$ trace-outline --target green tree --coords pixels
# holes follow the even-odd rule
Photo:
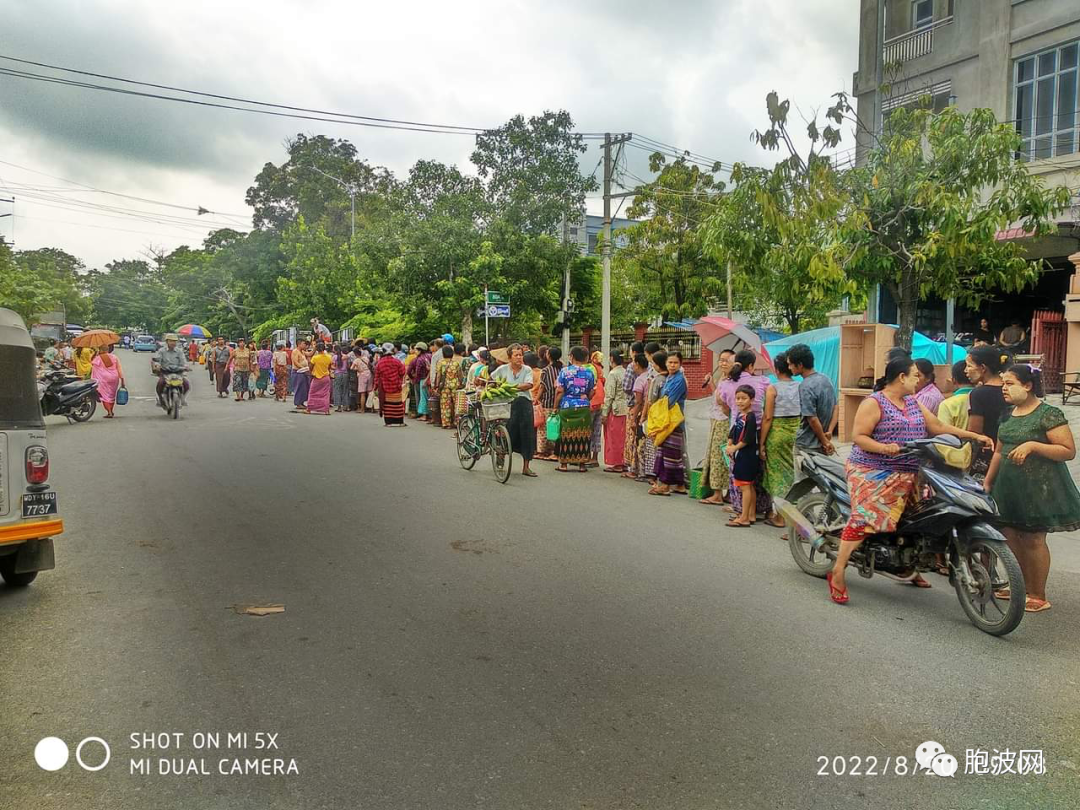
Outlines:
[[[648,311],[672,320],[703,316],[726,288],[715,258],[704,249],[702,224],[715,208],[723,185],[709,172],[680,158],[669,164],[660,152],[650,156],[650,170],[657,175],[656,179],[639,187],[627,215],[642,222],[619,232],[627,237],[627,245],[614,254],[614,261],[637,286]]]
[[[471,158],[485,184],[489,202],[498,216],[526,234],[553,233],[563,220],[578,221],[584,216],[586,194],[598,188],[595,178],[581,175],[579,158],[587,149],[581,135],[574,133],[573,120],[567,111],[548,112],[528,118],[518,115],[499,128],[477,136],[475,149]]]
[[[41,248],[15,253],[15,261],[34,279],[34,283],[46,296],[53,298],[47,309],[62,307],[66,310],[68,322],[85,324],[91,316],[92,304],[86,289],[85,265],[77,257],[57,248]]]
[[[739,308],[764,324],[785,323],[792,334],[824,322],[826,312],[838,305],[842,296],[857,294],[856,286],[847,279],[837,264],[821,256],[846,199],[842,178],[821,150],[840,143],[840,126],[851,109],[842,93],[826,114],[827,125],[820,128],[815,119],[806,126],[811,148],[805,157],[796,150],[788,123],[790,101],[781,102],[774,91],[765,99],[771,126],[764,132],[756,131],[752,136],[764,149],[786,149],[789,155],[769,170],[737,163],[732,172],[730,189],[719,199],[704,228],[706,246],[721,265],[731,264]]]
[[[88,275],[95,316],[98,324],[120,330],[131,328],[150,331],[156,331],[171,326],[164,319],[168,306],[168,289],[162,281],[159,274],[145,260],[117,260],[106,265],[105,271],[92,270]]]
[[[910,348],[918,302],[932,293],[942,298],[955,298],[973,308],[994,291],[1017,292],[1035,280],[1043,262],[1025,259],[1020,244],[997,240],[994,234],[1016,222],[1035,237],[1055,231],[1054,216],[1068,205],[1070,192],[1066,188],[1049,189],[1016,158],[1021,140],[1013,125],[998,123],[990,109],[977,109],[965,114],[952,107],[936,114],[926,107],[896,110],[890,115],[881,142],[871,149],[864,165],[849,172],[846,178],[852,204],[836,225],[836,242],[826,257],[859,282],[884,284],[900,308],[898,344]]]
[[[55,303],[54,291],[41,283],[34,273],[16,261],[15,257],[9,245],[0,237],[0,306],[13,310],[20,315],[29,327],[34,316],[50,309]]]
[[[357,209],[360,214],[367,205],[379,206],[395,185],[392,175],[385,169],[374,167],[359,158],[355,146],[348,141],[319,136],[308,136],[301,133],[287,142],[288,160],[280,166],[267,162],[246,194],[246,202],[254,208],[253,222],[256,228],[283,232],[302,215],[310,225],[325,220],[324,229],[337,239],[348,239],[351,229],[350,199],[346,190],[327,174],[357,189]]]

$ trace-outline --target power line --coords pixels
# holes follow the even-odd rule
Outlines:
[[[456,134],[477,134],[489,131],[485,128],[431,123],[337,112],[261,101],[245,98],[188,89],[174,86],[142,81],[28,60],[0,54],[0,59],[47,69],[168,91],[272,108],[376,123],[452,131]]]
[[[85,190],[166,207],[182,210],[199,212],[240,219],[250,220],[250,215],[211,211],[199,206],[189,206],[114,192],[106,190],[50,174],[6,161],[0,159],[0,164],[8,166],[80,187]]]
[[[150,98],[207,107],[253,113],[276,117],[314,121],[382,129],[440,134],[465,135],[476,136],[477,132],[377,123],[371,121],[282,112],[266,109],[239,106],[139,91],[67,79],[5,68],[0,68],[0,74],[29,80],[145,98]]]

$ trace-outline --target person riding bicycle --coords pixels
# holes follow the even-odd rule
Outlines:
[[[152,372],[158,376],[156,389],[158,404],[164,407],[163,396],[165,388],[165,375],[170,373],[181,374],[189,370],[184,352],[178,346],[179,336],[174,333],[165,334],[165,345],[154,354],[151,359]],[[189,390],[189,384],[186,377],[183,382],[183,392],[186,405],[186,395]]]

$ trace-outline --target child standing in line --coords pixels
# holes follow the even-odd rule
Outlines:
[[[752,409],[755,392],[754,388],[748,385],[741,385],[736,389],[735,402],[738,412],[730,431],[726,452],[732,460],[731,469],[732,480],[740,490],[742,497],[742,513],[728,521],[726,526],[740,528],[752,525],[755,521],[756,509],[755,483],[760,473],[760,461],[758,453],[758,428],[756,416]]]

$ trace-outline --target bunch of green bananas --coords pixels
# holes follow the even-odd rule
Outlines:
[[[480,393],[480,401],[494,401],[512,399],[516,397],[518,393],[518,389],[516,385],[507,381],[501,381],[496,384],[488,384]]]

